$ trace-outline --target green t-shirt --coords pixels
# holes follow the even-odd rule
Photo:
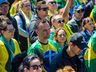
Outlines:
[[[59,53],[61,50],[58,48],[56,43],[52,40],[48,40],[48,43],[46,44],[41,44],[37,39],[36,42],[32,44],[30,48],[28,48],[28,50],[27,54],[30,55],[35,54],[40,55],[41,58],[44,54],[45,53],[50,50],[55,51],[53,52]]]
[[[57,47],[57,44],[52,40],[48,40],[48,42],[49,43],[45,44],[40,43],[37,39],[36,42],[32,44],[30,48],[28,50],[27,54],[30,55],[34,54],[38,55],[43,62],[44,66],[43,64],[45,70],[48,71],[49,67],[50,64],[53,58],[57,53],[61,52],[62,49]]]

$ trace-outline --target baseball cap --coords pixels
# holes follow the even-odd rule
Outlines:
[[[0,4],[5,4],[3,3],[9,4],[8,0],[0,0]]]
[[[74,11],[82,10],[83,9],[84,11],[84,6],[80,5],[76,5],[74,8]]]
[[[76,45],[82,50],[83,50],[83,49],[88,47],[86,42],[82,34],[80,33],[75,33],[71,36],[70,41],[71,42]]]

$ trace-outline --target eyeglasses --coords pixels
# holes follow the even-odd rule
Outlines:
[[[77,14],[78,13],[84,12],[84,9],[80,9],[82,10],[77,10]]]
[[[63,34],[58,35],[59,38],[63,37],[61,36],[65,37],[67,35]]]
[[[56,20],[58,21],[56,22],[60,23],[64,23],[65,22],[63,18],[60,18]]]
[[[13,28],[11,29],[7,29],[8,32],[11,33],[15,32],[15,29]]]
[[[50,4],[55,5],[56,3],[56,1],[51,1],[53,2],[49,2]]]
[[[48,9],[48,7],[45,7],[37,9],[40,10],[47,11]]]
[[[3,10],[5,7],[5,9],[10,7],[8,6],[10,5],[6,4],[7,5],[4,4],[0,5],[0,6]]]
[[[32,70],[39,70],[37,69],[42,68],[42,67],[41,63],[40,65],[34,65],[30,66],[34,69]]]
[[[31,7],[31,4],[26,4],[25,7]]]

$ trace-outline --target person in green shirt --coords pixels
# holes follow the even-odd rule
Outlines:
[[[68,45],[68,43],[66,37],[66,33],[64,29],[63,28],[60,28],[56,29],[54,36],[54,39],[57,44],[57,47],[61,49],[61,52],[63,48]]]
[[[66,34],[66,38],[69,43],[70,37],[73,33],[69,26],[66,24],[64,18],[63,19],[62,15],[56,14],[58,15],[54,15],[52,18],[52,25],[51,29],[50,38],[48,39],[53,39],[54,35],[55,32],[57,28],[63,28],[65,30]]]
[[[37,23],[35,25],[35,30],[38,37],[38,41],[37,39],[36,42],[33,43],[29,49],[28,47],[28,51],[27,54],[29,55],[33,55],[34,54],[38,55],[43,62],[45,68],[48,72],[48,68],[49,64],[54,56],[62,50],[59,50],[56,46],[55,42],[51,40],[48,40],[48,39],[50,35],[50,28],[49,24],[47,20],[43,21],[37,20]]]

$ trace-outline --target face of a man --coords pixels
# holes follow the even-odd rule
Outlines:
[[[4,3],[6,4],[1,4],[0,7],[0,14],[7,15],[8,13],[9,8],[9,4]]]
[[[39,38],[45,40],[49,38],[50,34],[50,27],[48,22],[44,23],[43,25],[43,23],[39,24],[38,29],[36,31]]]
[[[48,16],[48,8],[46,4],[42,4],[41,7],[42,8],[37,9],[38,15],[44,17]]]
[[[79,9],[81,10],[75,11],[75,17],[80,20],[80,18],[81,20],[84,14],[84,9]]]
[[[74,54],[75,55],[79,55],[82,51],[77,45],[73,45],[72,48],[73,46],[72,51]]]
[[[23,8],[27,11],[31,10],[31,5],[29,0],[23,0],[22,3],[23,3],[22,8]]]

